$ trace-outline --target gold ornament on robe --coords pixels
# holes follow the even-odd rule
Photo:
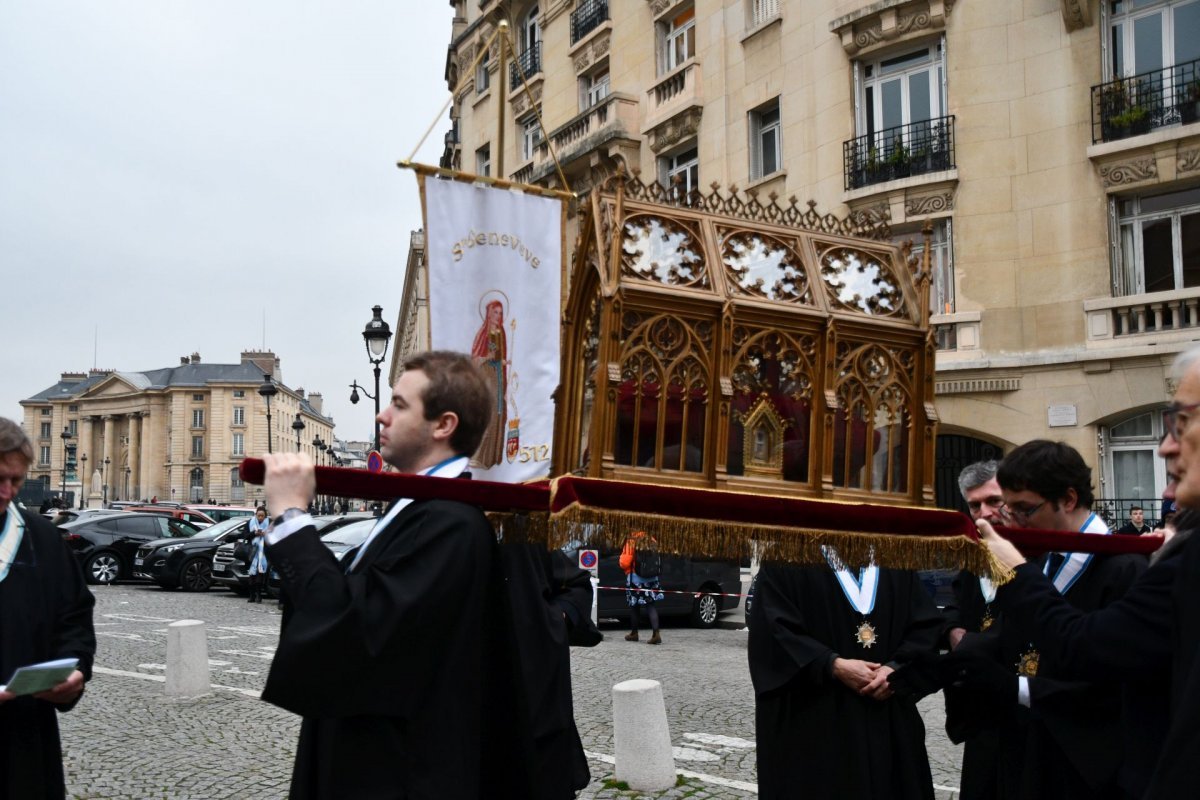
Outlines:
[[[876,643],[876,634],[875,629],[868,620],[864,620],[856,631],[856,641],[865,649],[869,649]]]

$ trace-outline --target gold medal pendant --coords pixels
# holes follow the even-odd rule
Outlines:
[[[870,624],[869,620],[864,620],[857,629],[856,634],[856,641],[865,649],[869,649],[875,644],[876,640],[875,628]]]
[[[1033,677],[1037,675],[1040,657],[1039,652],[1031,647],[1029,650],[1021,654],[1018,661],[1015,665],[1018,675],[1022,675],[1028,677]]]
[[[985,611],[980,622],[980,631],[986,631],[994,624],[995,620],[991,612],[990,606],[985,609]]]

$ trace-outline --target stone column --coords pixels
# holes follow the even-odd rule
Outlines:
[[[142,412],[134,412],[129,419],[129,466],[131,470],[129,491],[132,497],[138,499],[149,499],[141,493],[140,466],[142,461],[141,450]]]
[[[97,451],[95,447],[94,436],[93,417],[84,415],[81,419],[82,424],[80,432],[80,446],[78,450],[77,459],[80,466],[79,472],[81,480],[81,493],[85,506],[90,495],[91,488],[91,472],[94,468]],[[87,458],[86,465],[81,457],[86,454]]]
[[[116,462],[115,437],[115,415],[104,415],[102,418],[104,423],[103,436],[103,457],[97,466],[100,467],[104,485],[108,487],[108,492],[102,492],[105,500],[112,500],[113,474],[114,470],[117,466]],[[102,463],[107,459],[108,464]]]
[[[168,457],[160,452],[162,445],[158,419],[153,414],[153,404],[141,416],[141,437],[143,454],[140,460],[141,474],[139,485],[144,496],[148,498],[158,497],[161,501],[171,499],[164,491],[160,483],[162,475],[162,465]]]

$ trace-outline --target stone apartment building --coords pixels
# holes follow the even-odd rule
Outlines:
[[[316,441],[334,442],[334,421],[322,413],[322,395],[283,385],[279,358],[272,351],[244,351],[238,364],[204,364],[198,352],[181,358],[178,366],[140,372],[94,369],[88,372],[64,372],[57,383],[22,401],[25,429],[35,447],[35,460],[28,475],[33,478],[48,478],[53,489],[65,487],[92,508],[111,500],[156,498],[181,502],[253,503],[261,500],[261,487],[244,485],[237,472],[243,457],[257,454],[272,451],[295,451],[297,444],[296,422],[301,422],[300,449],[319,459]],[[270,430],[267,423],[267,401],[258,391],[269,374],[277,391],[271,399]],[[78,470],[64,475],[66,445],[75,445]]]
[[[495,177],[561,187],[552,151],[572,192],[584,192],[620,169],[663,182],[685,203],[720,186],[760,200],[813,199],[821,212],[884,211],[897,239],[915,238],[926,218],[933,222],[933,324],[937,333],[938,503],[955,503],[954,477],[961,465],[1039,437],[1063,440],[1080,450],[1095,469],[1097,494],[1118,519],[1135,500],[1154,512],[1166,478],[1162,463],[1153,457],[1170,391],[1167,366],[1200,334],[1200,0],[452,0],[455,16],[447,55],[446,82],[455,91],[442,166]],[[421,301],[424,279],[418,275],[407,282],[398,329],[420,337],[425,329],[404,315]],[[501,19],[508,20],[514,48],[501,73],[498,40],[487,46]]]

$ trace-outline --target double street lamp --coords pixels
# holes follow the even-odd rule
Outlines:
[[[278,388],[274,383],[270,374],[264,374],[264,382],[258,387],[257,392],[266,400],[266,413],[268,429],[267,443],[268,447],[268,453],[272,453],[272,447],[273,431],[271,423],[271,398],[277,394]]]
[[[301,417],[300,412],[297,412],[294,420],[291,426],[295,432],[296,438],[296,449],[299,454],[301,448],[301,435],[306,426]]]
[[[363,333],[369,361],[373,364],[375,394],[373,396],[355,382],[351,384],[352,392],[349,399],[353,405],[359,401],[359,390],[375,402],[375,425],[374,448],[378,452],[380,445],[380,426],[378,420],[380,409],[380,365],[386,358],[387,350],[392,334],[389,326],[382,318],[382,306],[376,305],[372,308],[373,316],[364,329]]]

